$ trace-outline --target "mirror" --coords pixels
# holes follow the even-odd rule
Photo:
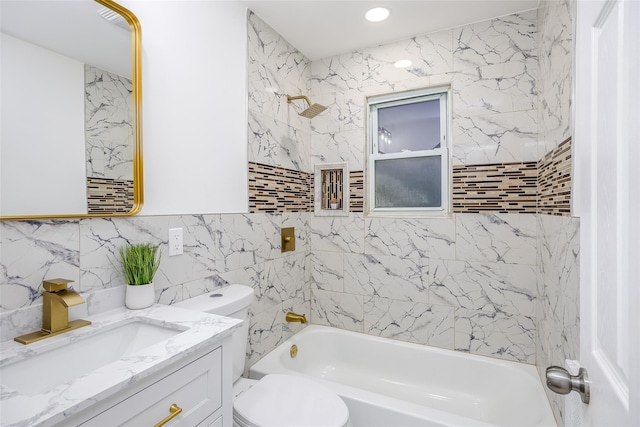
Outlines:
[[[2,133],[0,149],[0,218],[4,219],[131,215],[139,211],[143,201],[141,135],[141,29],[137,18],[125,8],[109,0],[2,0],[0,19]]]

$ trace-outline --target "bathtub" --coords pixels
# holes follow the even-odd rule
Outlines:
[[[351,421],[353,427],[474,426],[491,426],[520,427],[557,426],[535,367],[530,365],[413,344],[322,326],[310,325],[279,346],[251,367],[249,373],[251,378],[258,379],[270,373],[282,373],[312,377],[331,388],[341,396],[349,408]],[[290,357],[290,348],[294,343],[298,350],[296,358]]]

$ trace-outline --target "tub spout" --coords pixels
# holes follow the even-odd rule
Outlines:
[[[303,324],[307,324],[307,320],[305,314],[300,315],[292,312],[287,312],[285,318],[287,322],[299,322]]]

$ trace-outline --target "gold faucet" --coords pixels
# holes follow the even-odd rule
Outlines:
[[[286,322],[299,322],[303,324],[307,323],[306,315],[302,313],[302,315],[291,312],[287,312],[285,318]]]
[[[67,288],[68,284],[74,281],[63,279],[52,279],[43,281],[42,285],[45,290],[43,293],[43,317],[41,330],[14,338],[14,340],[23,344],[28,344],[34,342],[91,324],[91,322],[79,319],[69,322],[68,317],[68,307],[74,306],[84,303],[82,297],[76,292]]]

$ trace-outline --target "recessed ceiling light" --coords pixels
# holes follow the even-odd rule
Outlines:
[[[403,60],[399,60],[393,65],[397,68],[407,68],[411,66],[412,65],[412,61],[405,59]]]
[[[373,8],[366,12],[365,17],[368,21],[375,22],[379,22],[385,20],[389,15],[389,10],[385,8],[377,7],[379,8]]]

